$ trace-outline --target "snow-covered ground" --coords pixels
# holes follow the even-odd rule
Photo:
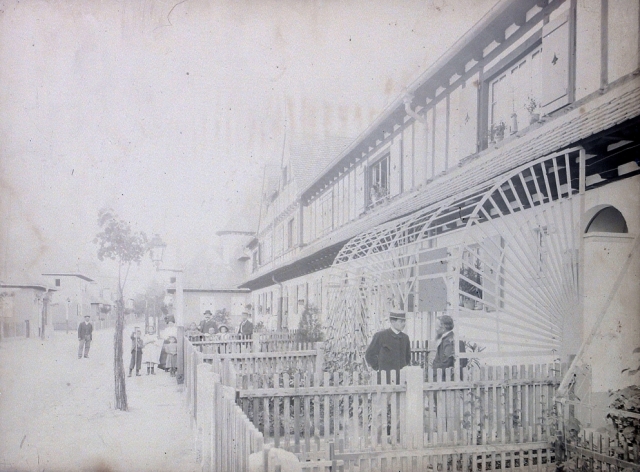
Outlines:
[[[29,339],[11,339],[0,342],[0,471],[183,471],[187,472],[200,470],[196,460],[194,436],[184,404],[184,397],[174,379],[163,371],[147,376],[143,366],[142,376],[127,378],[128,412],[114,410],[113,361],[113,328],[95,332],[88,359],[77,359],[77,336],[75,332],[55,332],[49,340]],[[128,368],[131,326],[125,329],[125,368]]]

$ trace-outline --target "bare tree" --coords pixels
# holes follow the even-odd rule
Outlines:
[[[123,360],[124,301],[124,289],[132,262],[138,265],[148,248],[146,235],[142,232],[133,232],[128,222],[120,219],[112,209],[104,208],[99,211],[98,218],[98,224],[101,230],[94,239],[94,243],[98,245],[98,260],[110,259],[115,261],[118,265],[118,299],[116,303],[116,325],[114,337],[114,363],[115,403],[116,409],[128,411],[125,378],[125,372]]]

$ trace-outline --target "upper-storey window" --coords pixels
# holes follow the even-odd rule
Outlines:
[[[373,206],[389,195],[389,155],[386,155],[377,161],[369,167],[368,182],[368,189],[369,205]]]
[[[574,101],[574,79],[572,75],[572,21],[567,11],[552,21],[543,26],[541,30],[503,58],[491,69],[486,71],[482,99],[483,105],[480,119],[484,129],[483,143],[496,142],[537,121],[541,115],[548,115]]]
[[[488,132],[490,141],[499,140],[503,138],[505,134],[515,133],[518,129],[529,125],[531,119],[530,115],[536,112],[540,103],[542,86],[541,77],[541,60],[542,47],[539,46],[528,52],[491,81],[489,85],[489,128]]]
[[[55,279],[55,286],[58,287],[61,285],[61,280],[59,279]]]
[[[288,220],[287,225],[287,230],[286,228],[287,233],[286,248],[289,249],[293,247],[294,237],[294,219],[292,218]]]

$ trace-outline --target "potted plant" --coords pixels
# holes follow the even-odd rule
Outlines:
[[[482,291],[479,287],[481,284],[480,260],[476,260],[473,267],[463,266],[460,271],[461,276],[459,280],[459,290],[461,294],[461,305],[469,309],[475,309],[476,301],[473,297],[480,300],[482,297]]]
[[[528,97],[525,105],[525,109],[529,112],[530,118],[530,124],[534,124],[540,120],[540,114],[535,112],[539,108],[539,103],[534,97]]]
[[[503,122],[505,121],[501,121],[496,124],[492,124],[490,128],[488,133],[490,138],[490,142],[493,143],[498,142],[504,139],[505,130],[507,125]]]
[[[496,126],[495,124],[495,133],[496,141],[500,141],[504,139],[506,125],[504,121],[500,121]]]

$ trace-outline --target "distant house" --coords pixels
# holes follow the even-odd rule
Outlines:
[[[83,319],[84,315],[89,314],[95,322],[95,310],[91,310],[91,304],[98,294],[99,288],[92,278],[79,273],[69,273],[57,272],[55,273],[45,273],[41,275],[45,278],[48,284],[54,288],[55,292],[51,300],[50,308],[54,329],[62,330],[69,329],[76,329],[79,322]]]
[[[0,283],[0,339],[11,337],[42,337],[52,325],[48,313],[48,302],[52,289],[44,285],[34,284],[16,284]]]
[[[209,310],[214,314],[218,311],[224,309],[228,314],[228,320],[232,328],[238,325],[241,320],[241,314],[245,309],[250,300],[248,289],[237,288],[245,275],[246,262],[250,256],[245,253],[244,249],[247,244],[254,236],[253,232],[238,230],[225,230],[216,233],[217,239],[214,246],[203,248],[200,252],[185,268],[183,274],[183,310],[185,327],[194,322],[198,323],[202,319],[204,311]],[[176,281],[174,276],[166,292],[171,296],[166,299],[169,305],[173,304],[175,299]]]

